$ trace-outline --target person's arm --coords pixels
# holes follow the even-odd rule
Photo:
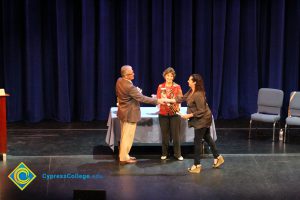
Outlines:
[[[144,95],[138,91],[137,87],[136,87],[132,85],[131,87],[130,85],[129,91],[129,95],[136,100],[140,102],[148,104],[152,104],[156,105],[159,104],[158,100],[154,98],[148,97]]]
[[[190,90],[183,95],[184,96],[180,95],[182,96],[178,96],[175,98],[175,102],[177,103],[181,103],[187,100],[187,99],[189,95],[192,91],[191,88]],[[182,92],[181,93],[182,95]]]
[[[156,95],[159,100],[161,97],[161,86],[159,85],[157,89],[157,94]]]
[[[190,89],[187,93],[184,94],[186,95],[181,96],[179,95],[174,98],[176,99],[164,99],[166,103],[181,103],[187,100],[187,98],[189,95],[191,91]]]
[[[158,99],[149,97],[142,94],[138,91],[137,87],[136,87],[132,85],[129,89],[129,95],[136,100],[143,103],[149,104],[153,104],[155,105],[159,104],[163,104],[166,102],[162,99]]]
[[[181,85],[177,85],[176,92],[176,94],[175,99],[176,97],[181,98],[183,95],[182,90],[180,86]],[[174,105],[176,111],[179,112],[180,110],[180,103],[177,103],[177,101]]]
[[[181,97],[183,96],[182,88],[181,90],[180,84],[178,90],[178,95],[176,96]]]
[[[177,103],[181,103],[182,102],[177,102],[176,99],[176,98],[182,100],[183,100],[182,97],[183,99],[183,95],[182,90],[180,86],[181,85],[177,85],[176,90],[176,96],[174,97],[176,102]]]

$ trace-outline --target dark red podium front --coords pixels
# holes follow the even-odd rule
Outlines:
[[[6,112],[6,97],[10,95],[1,95],[0,98],[0,152],[3,156],[3,160],[6,160],[7,146],[7,129]]]

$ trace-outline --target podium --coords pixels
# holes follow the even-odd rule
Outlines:
[[[6,94],[4,94],[3,96],[1,93],[0,98],[0,153],[1,153],[3,157],[3,161],[6,161],[7,145],[7,129],[6,112],[6,97],[10,95]]]

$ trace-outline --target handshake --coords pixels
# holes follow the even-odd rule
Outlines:
[[[175,99],[161,98],[159,99],[157,99],[158,104],[165,104],[176,103]],[[152,98],[156,98],[157,96],[154,94],[151,95]]]
[[[162,99],[157,99],[158,104],[163,104],[176,103],[175,99],[161,98]]]

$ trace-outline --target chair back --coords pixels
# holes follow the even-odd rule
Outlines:
[[[291,91],[290,100],[289,107],[290,115],[293,116],[298,116],[299,118],[300,114],[300,92],[296,91],[292,92]]]
[[[281,109],[283,102],[283,98],[284,94],[282,90],[269,88],[262,88],[259,90],[258,97],[258,103],[257,101],[258,107],[258,112],[261,113],[272,114],[276,114],[280,115]]]

